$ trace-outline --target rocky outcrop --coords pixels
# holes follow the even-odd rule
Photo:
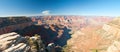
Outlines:
[[[120,29],[114,26],[118,26],[119,25],[111,24],[104,24],[103,29],[105,31],[106,35],[104,35],[104,37],[107,36],[106,38],[113,39],[119,39],[120,37]]]
[[[120,52],[120,42],[119,41],[115,41],[108,47],[107,52]]]
[[[0,35],[0,40],[1,38],[0,43],[0,52],[16,52],[20,51],[21,52],[25,51],[28,52],[29,47],[30,48],[27,43],[27,40],[23,37],[22,37],[18,34],[14,32],[10,33]]]
[[[103,40],[104,38],[106,42],[104,42],[108,44],[106,44],[100,45],[105,49],[107,49],[104,51],[109,52],[120,52],[119,46],[120,40],[119,42],[120,38],[120,27],[119,29],[120,22],[120,18],[116,18],[114,19],[110,22],[106,24],[103,25],[102,29],[98,31],[102,38]]]
[[[46,52],[45,47],[39,35],[37,35],[30,37],[29,36],[23,37],[18,34],[14,32],[10,33],[0,35],[0,52]]]

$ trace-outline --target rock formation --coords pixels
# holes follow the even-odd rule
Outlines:
[[[46,52],[45,47],[39,35],[36,35],[32,37],[27,37],[29,36],[23,37],[18,34],[14,32],[11,33],[9,33],[0,35],[0,52]]]
[[[106,52],[120,52],[120,48],[119,50],[120,46],[119,48],[120,44],[119,46],[120,42],[119,39],[120,41],[120,27],[119,29],[120,22],[120,18],[116,18],[114,19],[110,22],[106,24],[105,23],[100,31],[99,29],[99,34],[100,34],[102,38],[106,40],[106,44],[100,46],[104,46],[102,47],[106,49]]]
[[[14,32],[10,33],[0,35],[0,52],[16,52],[21,51],[19,52],[28,51],[27,49],[29,48],[28,43],[27,45],[27,40],[23,37],[22,37],[18,34]]]
[[[69,47],[68,45],[69,52],[75,51],[76,52],[88,52],[92,50],[99,51],[97,50],[104,49],[105,47],[105,51],[110,51],[114,46],[111,44],[115,44],[118,45],[118,42],[117,44],[112,42],[112,41],[117,40],[119,40],[119,32],[118,25],[116,25],[116,20],[114,21],[112,25],[111,23],[105,24],[103,23],[109,22],[111,19],[105,17],[99,18],[88,18],[84,16],[41,16],[34,18],[33,16],[31,19],[26,17],[21,17],[13,18],[15,17],[5,18],[0,18],[0,51],[3,52],[37,52],[61,52],[61,46],[65,46],[67,44],[71,45]],[[99,30],[98,29],[103,25],[100,24],[104,24],[103,29]],[[71,36],[69,33],[73,34],[72,35],[72,39]],[[32,25],[33,22],[36,25]],[[98,23],[99,24],[102,25],[99,27]],[[14,32],[12,33],[7,33],[9,32]],[[39,34],[40,35],[35,35],[35,34]],[[17,34],[18,32],[20,34]],[[115,34],[115,35],[112,34],[116,33]],[[106,45],[107,44],[107,46],[103,46]],[[100,51],[103,52],[105,52],[104,51]],[[8,34],[3,34],[6,33]],[[101,44],[104,43],[106,44]],[[32,18],[32,22],[31,20]],[[17,33],[15,33],[16,31]],[[108,43],[106,43],[107,41]]]
[[[120,52],[120,42],[119,41],[115,41],[108,47],[107,52]]]

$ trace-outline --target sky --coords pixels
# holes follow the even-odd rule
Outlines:
[[[82,15],[87,16],[87,15],[91,16],[89,15],[96,16],[120,16],[120,0],[0,0],[0,16],[17,16],[21,15],[25,16],[24,15],[26,16],[29,15],[27,16],[32,15]]]

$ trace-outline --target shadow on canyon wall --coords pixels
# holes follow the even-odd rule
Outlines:
[[[33,36],[34,34],[38,34],[42,37],[41,38],[45,44],[46,45],[53,42],[54,44],[55,42],[55,45],[63,46],[67,44],[67,40],[71,38],[71,35],[68,33],[72,30],[66,28],[65,26],[62,28],[61,28],[56,25],[52,25],[52,27],[51,27],[48,25],[44,25],[46,24],[42,25],[33,25],[25,28],[21,30],[17,30],[13,31],[16,32],[20,34],[22,36]],[[61,31],[61,32],[58,31],[62,30]]]

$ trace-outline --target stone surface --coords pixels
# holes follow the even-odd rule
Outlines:
[[[0,52],[46,52],[45,47],[45,46],[42,41],[39,35],[37,35],[30,37],[29,36],[23,37],[18,34],[14,32],[10,33],[8,33],[0,35]]]
[[[14,32],[10,33],[0,35],[0,51],[3,52],[19,52],[17,51],[23,52],[24,50],[28,51],[26,50],[29,46],[27,44],[26,39],[22,37],[18,34]]]
[[[115,41],[112,43],[113,44],[109,46],[107,50],[107,52],[120,52],[120,42],[119,41]]]

